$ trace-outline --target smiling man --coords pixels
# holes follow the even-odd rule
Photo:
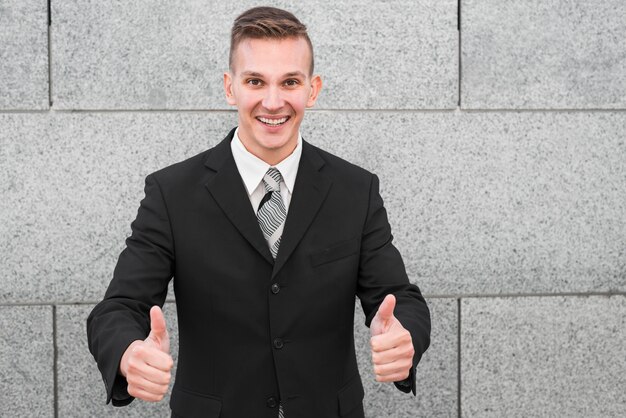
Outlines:
[[[320,77],[314,74],[313,49],[304,25],[288,11],[261,6],[245,12],[235,20],[231,36],[230,70],[223,75],[226,100],[238,109],[238,124],[217,147],[148,176],[141,205],[103,301],[93,309],[87,324],[90,349],[104,378],[108,400],[121,407],[136,398],[158,402],[167,393],[173,364],[165,321],[160,308],[165,300],[169,281],[173,278],[179,326],[179,355],[176,379],[170,402],[173,417],[299,417],[364,417],[362,383],[357,366],[353,334],[355,295],[359,299],[371,330],[372,367],[379,382],[393,382],[402,392],[416,392],[416,365],[429,344],[430,320],[428,308],[418,288],[409,282],[400,254],[394,246],[376,176],[303,141],[299,131],[306,109],[314,105],[323,85]]]

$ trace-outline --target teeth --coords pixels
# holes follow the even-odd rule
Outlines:
[[[257,118],[257,119],[266,124],[274,126],[280,125],[286,122],[288,118],[286,117],[285,117],[278,119],[271,119],[260,117]]]

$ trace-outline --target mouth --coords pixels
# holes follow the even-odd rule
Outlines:
[[[290,118],[289,116],[285,116],[287,117],[276,118],[256,117],[256,119],[265,125],[272,127],[276,127],[282,125],[287,122]]]

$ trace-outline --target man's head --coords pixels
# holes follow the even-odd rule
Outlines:
[[[232,73],[233,67],[234,55],[238,45],[244,40],[249,39],[271,39],[280,40],[288,38],[302,38],[307,42],[310,52],[310,66],[309,75],[313,75],[314,67],[313,47],[308,35],[306,26],[299,21],[292,13],[284,10],[272,7],[256,7],[246,11],[235,19],[231,32],[231,38],[229,58],[229,67]]]
[[[296,147],[300,125],[303,119],[305,109],[314,105],[322,85],[320,77],[312,74],[313,66],[312,47],[305,27],[291,13],[278,9],[266,7],[259,7],[245,12],[235,20],[232,32],[230,62],[230,70],[224,74],[224,88],[228,104],[238,107],[239,137],[248,151],[271,165],[275,165],[291,154]]]

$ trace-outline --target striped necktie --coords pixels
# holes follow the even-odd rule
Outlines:
[[[274,168],[270,168],[265,175],[263,179],[263,183],[266,193],[261,202],[257,212],[257,216],[261,229],[270,249],[273,258],[276,258],[280,244],[281,237],[287,213],[280,191],[280,184],[282,177],[279,171]],[[279,405],[278,418],[285,418],[281,402]]]
[[[263,183],[266,193],[260,204],[257,212],[257,216],[261,229],[266,240],[274,260],[277,255],[287,213],[280,191],[280,184],[282,177],[279,171],[274,168],[270,168],[265,175],[263,179]]]

